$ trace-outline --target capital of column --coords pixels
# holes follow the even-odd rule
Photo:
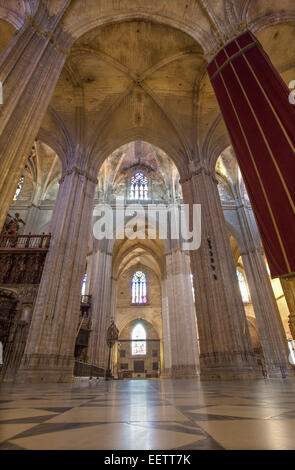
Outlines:
[[[195,177],[201,175],[209,176],[216,185],[218,184],[218,181],[213,172],[203,165],[197,165],[190,173],[187,177],[184,178],[179,180],[179,181],[181,185],[191,180]]]
[[[244,203],[239,202],[236,204],[236,208],[237,210],[240,209],[252,209],[251,204],[249,203],[246,204],[246,202]]]
[[[98,184],[98,179],[92,176],[86,171],[84,171],[80,169],[76,166],[75,165],[70,168],[71,169],[66,170],[59,181],[59,184],[62,184],[66,177],[67,176],[72,174],[75,173],[86,178],[88,180],[94,183],[94,184]]]
[[[295,272],[293,273],[289,273],[286,275],[280,276],[280,279],[288,281],[290,281],[294,286],[295,288]]]
[[[238,31],[234,34],[229,39],[226,43],[221,46],[211,58],[208,64],[208,73],[211,81],[213,84],[215,80],[223,70],[227,66],[233,62],[239,57],[244,54],[249,50],[255,47],[262,47],[260,43],[253,33],[246,28],[244,30]]]
[[[180,247],[176,247],[176,248],[170,250],[165,253],[165,256],[172,255],[174,253],[181,252],[185,254],[186,254]]]
[[[222,38],[218,38],[220,39],[218,45],[215,47],[206,52],[205,57],[205,58],[209,64],[218,54],[218,53],[232,41],[237,37],[239,36],[248,30],[247,22],[243,21],[236,25],[236,27],[232,30],[231,34],[224,34]]]
[[[261,255],[263,255],[264,254],[262,248],[258,247],[254,247],[244,251],[240,251],[240,255],[243,256],[249,255],[253,253],[257,253]]]
[[[31,15],[27,15],[25,18],[25,23],[28,23],[31,27],[38,35],[44,39],[49,41],[58,52],[65,56],[69,55],[70,48],[66,49],[59,44],[58,43],[55,36],[56,36],[54,32],[47,30],[43,29],[36,23],[35,18]]]

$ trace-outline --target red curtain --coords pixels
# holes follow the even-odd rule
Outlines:
[[[289,103],[289,90],[255,36],[249,32],[244,32],[221,50],[208,66],[208,72],[233,144],[256,218],[272,277],[291,275],[295,273],[295,106]]]

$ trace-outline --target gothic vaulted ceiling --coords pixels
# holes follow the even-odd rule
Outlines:
[[[144,140],[162,149],[174,160],[181,177],[185,177],[191,164],[201,159],[208,160],[213,169],[219,155],[230,143],[212,88],[206,73],[207,63],[221,45],[232,37],[239,29],[247,27],[255,33],[286,82],[295,78],[295,50],[293,46],[295,34],[295,5],[293,0],[185,0],[0,0],[0,52],[8,44],[12,37],[14,29],[20,29],[27,15],[32,15],[41,1],[47,6],[50,15],[62,10],[61,28],[65,31],[71,49],[40,130],[39,138],[52,147],[66,164],[77,151],[81,151],[98,170],[105,158],[122,145],[135,140]]]

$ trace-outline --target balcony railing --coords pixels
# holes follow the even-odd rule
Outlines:
[[[41,235],[30,235],[4,235],[0,236],[0,284],[39,284],[40,282],[45,261],[46,256],[49,248],[51,236],[43,234]]]
[[[29,235],[6,235],[0,236],[0,251],[13,250],[49,250],[51,235]]]
[[[80,316],[79,323],[76,335],[76,338],[79,338],[80,331],[84,329],[84,331],[83,335],[87,330],[89,333],[90,329],[91,319],[91,309],[90,311],[91,303],[91,295],[81,295],[80,312]]]
[[[89,295],[81,295],[81,306],[90,307],[91,305],[91,297],[93,296]]]

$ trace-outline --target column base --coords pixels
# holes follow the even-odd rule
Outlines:
[[[248,368],[240,368],[242,369],[227,367],[209,368],[200,371],[200,380],[203,381],[226,380],[232,381],[237,380],[253,380],[263,378],[261,373],[257,370],[253,370],[252,368],[246,369]]]
[[[17,374],[14,382],[21,384],[25,383],[32,384],[37,383],[35,384],[46,383],[69,383],[74,381],[73,375],[68,375],[63,372],[59,370],[46,370],[40,371],[33,370],[29,371],[21,371]]]
[[[275,378],[282,379],[289,377],[294,376],[294,373],[290,365],[291,364],[285,364],[281,367],[277,365],[272,366],[266,365],[267,373],[267,377],[271,378]]]
[[[238,354],[224,353],[209,353],[209,354],[200,354],[200,380],[248,380],[262,378],[262,374],[256,361],[254,354],[245,354],[236,353]]]
[[[178,366],[173,366],[170,368],[164,370],[164,377],[167,378],[190,378],[197,377],[199,374],[197,370],[195,365],[176,365]]]
[[[5,382],[14,382],[17,371],[17,370],[14,369],[14,370],[7,369],[6,371],[1,374],[0,375],[0,381]]]
[[[24,357],[20,368],[16,375],[15,380],[16,383],[65,383],[72,382],[74,379],[73,375],[74,363],[74,357],[64,356],[64,357],[52,355],[43,355],[35,354],[37,355],[26,356]]]

